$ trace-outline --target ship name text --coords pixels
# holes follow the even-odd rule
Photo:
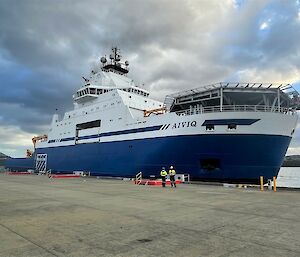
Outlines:
[[[171,124],[173,123],[169,124],[164,124],[161,128],[161,130],[167,130],[169,128],[173,129],[186,128],[191,127],[195,127],[197,126],[197,122],[195,121],[185,121],[183,122],[178,122]]]

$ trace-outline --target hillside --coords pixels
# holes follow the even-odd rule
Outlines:
[[[0,152],[0,166],[4,166],[4,163],[7,158],[8,158],[10,157]]]
[[[300,167],[300,155],[292,155],[290,156],[286,156],[284,162],[282,166],[285,167]]]

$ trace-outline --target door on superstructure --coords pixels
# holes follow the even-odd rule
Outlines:
[[[75,144],[88,143],[95,142],[99,142],[100,140],[100,136],[101,120],[94,120],[89,122],[81,123],[76,125]]]
[[[47,154],[37,154],[36,157],[36,162],[35,166],[36,172],[43,173],[43,174],[46,173],[47,169]]]

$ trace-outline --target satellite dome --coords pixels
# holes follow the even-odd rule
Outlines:
[[[100,61],[102,62],[100,63],[104,63],[103,64],[107,62],[107,59],[105,57],[101,57]]]
[[[112,54],[110,54],[110,59],[113,60],[114,59],[114,55]]]

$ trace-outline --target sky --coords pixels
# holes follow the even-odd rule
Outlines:
[[[27,148],[32,149],[31,136],[43,134],[48,130],[52,116],[56,109],[62,114],[73,107],[72,95],[81,85],[83,76],[88,75],[91,69],[98,63],[101,56],[109,54],[112,46],[118,46],[121,50],[123,57],[130,62],[130,76],[139,84],[150,92],[152,97],[163,101],[166,94],[221,81],[291,83],[300,89],[300,1],[292,0],[134,0],[87,0],[83,1],[71,0],[0,0],[0,152],[15,157],[23,157]],[[300,124],[299,125],[287,154],[300,154]]]

